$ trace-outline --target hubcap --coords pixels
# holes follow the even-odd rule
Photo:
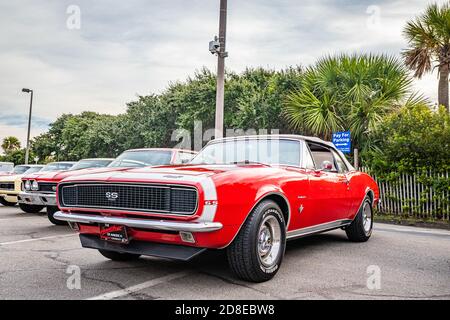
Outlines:
[[[370,232],[372,225],[372,213],[371,209],[370,204],[366,202],[364,205],[363,210],[363,227],[366,234]]]
[[[278,257],[280,252],[281,236],[281,228],[279,223],[277,219],[273,216],[267,216],[263,221],[259,230],[258,239],[258,250],[259,258],[262,264],[266,267],[270,267],[274,265]]]

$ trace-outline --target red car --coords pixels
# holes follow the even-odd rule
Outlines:
[[[58,182],[67,177],[85,174],[99,173],[107,171],[112,172],[123,170],[126,168],[133,168],[145,166],[151,166],[183,163],[183,161],[190,161],[196,153],[188,150],[151,148],[147,149],[135,149],[126,151],[115,159],[85,159],[81,160],[75,164],[69,170],[37,173],[32,175],[23,177],[22,180],[24,190],[18,195],[19,204],[22,210],[26,212],[35,213],[41,211],[45,206],[47,209],[47,214],[48,218],[53,224],[58,225],[66,224],[66,222],[54,219],[54,213],[58,211],[56,200],[56,186]]]
[[[80,233],[82,247],[98,249],[102,255],[113,260],[130,260],[145,255],[184,260],[188,260],[208,249],[226,249],[230,266],[237,276],[248,281],[260,282],[271,279],[279,269],[284,255],[287,240],[340,228],[344,230],[351,241],[367,241],[372,233],[372,210],[379,199],[379,190],[374,180],[366,174],[355,170],[342,154],[332,144],[317,138],[291,135],[220,138],[209,143],[188,165],[133,169],[98,174],[69,177],[58,184],[58,204],[61,211],[55,214],[55,218],[67,222]]]

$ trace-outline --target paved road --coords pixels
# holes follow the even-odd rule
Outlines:
[[[445,231],[376,224],[374,233],[369,242],[361,244],[348,242],[343,231],[337,231],[289,242],[283,265],[277,276],[271,281],[259,284],[247,283],[235,279],[228,269],[226,259],[222,252],[210,252],[188,263],[183,263],[147,257],[131,263],[112,262],[105,259],[95,251],[81,248],[77,235],[67,228],[54,226],[49,223],[45,215],[24,214],[17,208],[0,207],[0,299],[239,299],[415,299],[419,298],[450,299],[450,231]],[[367,286],[367,278],[375,272],[380,271],[380,289],[373,288],[378,282],[369,281],[372,289]],[[78,266],[81,273],[80,289],[68,289],[67,282],[73,287],[77,285],[76,277],[68,278],[77,271]]]

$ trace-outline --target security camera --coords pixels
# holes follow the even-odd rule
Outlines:
[[[212,54],[219,54],[220,44],[217,37],[216,36],[214,40],[209,42],[209,50],[211,53]]]

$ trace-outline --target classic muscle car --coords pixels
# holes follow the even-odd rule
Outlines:
[[[287,240],[340,228],[344,230],[351,241],[367,242],[372,232],[372,209],[379,199],[378,187],[371,177],[354,169],[342,154],[330,143],[317,138],[292,135],[270,135],[227,138],[211,141],[188,165],[133,169],[72,177],[62,180],[58,185],[58,202],[60,210],[54,218],[69,222],[72,228],[79,230],[82,247],[97,249],[105,257],[114,260],[132,260],[144,255],[184,260],[188,260],[208,249],[226,249],[230,266],[237,276],[248,281],[261,282],[271,279],[278,271],[284,255]]]
[[[81,160],[67,171],[45,172],[38,174],[22,177],[24,189],[19,195],[19,200],[22,210],[26,211],[40,212],[45,205],[49,221],[56,225],[66,224],[67,223],[53,218],[54,214],[58,209],[56,202],[56,187],[57,183],[66,177],[92,173],[96,173],[108,171],[119,171],[125,168],[173,164],[192,159],[195,154],[191,151],[187,150],[151,148],[153,149],[139,149],[129,150],[123,153],[117,159],[87,159]]]
[[[21,190],[21,178],[25,175],[40,171],[45,165],[21,165],[15,167],[14,170],[15,174],[12,175],[0,176],[0,204],[7,206],[15,206],[18,201],[17,197]]]

